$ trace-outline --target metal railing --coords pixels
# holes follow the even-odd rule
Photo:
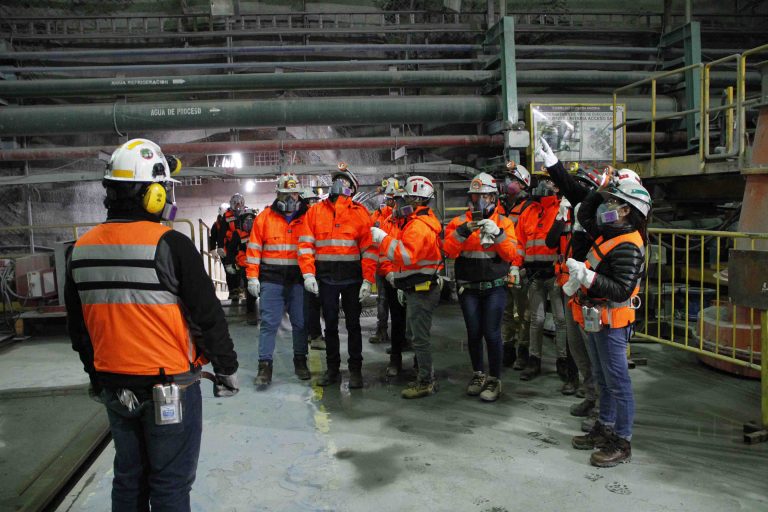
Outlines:
[[[221,260],[215,257],[208,246],[208,242],[210,235],[210,228],[202,219],[198,219],[199,233],[200,238],[199,243],[199,250],[204,259],[204,263],[207,272],[216,287],[218,291],[227,291],[227,286],[224,268]]]
[[[768,53],[768,43],[738,54],[734,54],[706,63],[698,63],[655,74],[645,79],[614,89],[613,94],[613,151],[612,156],[613,166],[617,163],[616,143],[617,131],[627,126],[650,123],[651,127],[650,147],[650,168],[652,175],[656,173],[656,162],[657,158],[656,141],[657,122],[681,118],[693,114],[700,114],[701,134],[698,151],[701,170],[706,162],[734,158],[742,159],[746,151],[746,109],[760,101],[762,96],[747,97],[747,58],[760,53]],[[688,71],[699,71],[700,105],[676,112],[657,115],[657,89],[659,81],[675,75],[683,74]],[[651,116],[639,118],[618,123],[616,113],[617,106],[620,102],[618,94],[650,84]],[[736,63],[733,85],[722,89],[727,101],[723,104],[715,107],[710,106],[711,73],[712,67],[727,67],[732,70],[731,62]],[[726,117],[725,127],[726,143],[723,151],[710,151],[710,124],[713,120],[713,114],[719,115],[722,111]],[[735,100],[733,93],[734,86],[736,91]]]
[[[756,250],[768,248],[768,234],[678,229],[650,228],[650,241],[646,249],[646,275],[641,292],[642,304],[637,316],[635,337],[644,339],[698,354],[703,357],[750,370],[768,375],[768,337],[767,312],[737,305],[730,301],[727,293],[728,273],[722,262],[726,258],[728,247],[735,246],[744,249]],[[761,391],[763,404],[762,419],[764,426],[768,427],[768,378],[763,378]]]

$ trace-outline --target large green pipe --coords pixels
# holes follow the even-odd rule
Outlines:
[[[101,104],[97,105],[6,107],[0,110],[0,132],[1,136],[106,132],[140,132],[158,130],[182,130],[216,128],[244,128],[264,126],[329,125],[360,125],[402,123],[477,123],[496,119],[500,108],[498,97],[466,96],[401,96],[397,97],[361,97],[266,100],[217,100],[207,101]]]
[[[406,87],[453,86],[478,87],[500,78],[497,71],[441,71],[362,71],[340,72],[263,73],[224,75],[163,76],[157,77],[57,79],[0,81],[0,97],[56,97],[90,95],[152,94],[178,92],[303,89],[346,89]]]

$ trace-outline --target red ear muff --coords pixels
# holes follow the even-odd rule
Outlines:
[[[155,214],[162,212],[165,206],[167,196],[166,191],[163,185],[159,183],[152,183],[147,188],[144,194],[142,202],[144,208],[148,213]]]

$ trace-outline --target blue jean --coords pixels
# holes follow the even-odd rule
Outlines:
[[[528,291],[530,318],[530,355],[540,359],[542,355],[543,335],[547,297],[550,303],[555,326],[555,340],[558,359],[567,357],[567,340],[564,305],[563,304],[562,293],[554,277],[546,279],[533,278]]]
[[[340,365],[340,346],[338,325],[339,321],[339,296],[341,296],[341,303],[344,313],[348,338],[349,368],[359,370],[362,366],[362,336],[360,322],[360,316],[362,308],[359,298],[359,292],[362,282],[355,282],[351,284],[343,285],[330,284],[321,280],[319,280],[319,292],[322,313],[325,323],[326,360],[328,370],[338,370]]]
[[[150,395],[137,395],[141,405],[131,412],[119,402],[114,390],[104,390],[101,396],[106,406],[115,448],[112,512],[128,512],[149,511],[151,503],[152,511],[184,512],[190,510],[190,492],[195,479],[200,449],[202,429],[202,403],[199,381],[183,390],[181,395],[183,422],[172,425],[155,425],[154,406]]]
[[[598,333],[587,333],[589,341],[587,345],[589,356],[592,362],[592,371],[600,392],[600,410],[599,419],[602,424],[612,428],[618,436],[630,441],[632,437],[632,429],[634,418],[635,406],[631,382],[629,374],[626,349],[631,335],[631,325],[624,328],[613,328],[605,327]]]
[[[260,298],[261,306],[261,322],[259,340],[259,361],[272,361],[276,342],[276,335],[285,312],[288,312],[292,330],[293,349],[294,355],[307,355],[307,338],[304,326],[304,288],[302,284],[285,285],[271,282],[264,282],[261,286]]]
[[[501,322],[507,302],[507,292],[505,287],[501,286],[485,290],[465,289],[459,298],[467,331],[469,354],[474,372],[484,372],[483,338],[485,339],[488,355],[489,374],[493,377],[500,378],[503,354],[503,342],[501,334]]]

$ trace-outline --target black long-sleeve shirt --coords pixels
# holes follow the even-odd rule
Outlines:
[[[238,368],[237,358],[220,301],[216,297],[213,285],[204,268],[202,259],[192,241],[185,235],[171,229],[160,238],[155,257],[155,268],[161,284],[169,291],[178,296],[180,305],[189,325],[191,334],[198,348],[211,363],[217,374],[232,375]],[[100,386],[139,388],[149,386],[162,380],[159,376],[140,376],[97,372],[94,367],[93,347],[84,321],[81,301],[71,271],[68,260],[64,294],[68,321],[68,329],[73,348],[78,354],[93,383]],[[138,218],[130,220],[147,220]]]
[[[596,276],[588,292],[588,297],[599,299],[607,299],[614,302],[623,302],[629,299],[642,276],[644,271],[644,255],[640,248],[630,242],[619,244],[604,256],[596,272]],[[591,192],[582,201],[578,213],[578,220],[587,233],[595,239],[601,236],[606,240],[637,230],[633,226],[627,225],[614,226],[608,225],[598,226],[596,218],[597,209],[603,202],[603,196],[596,192]]]

